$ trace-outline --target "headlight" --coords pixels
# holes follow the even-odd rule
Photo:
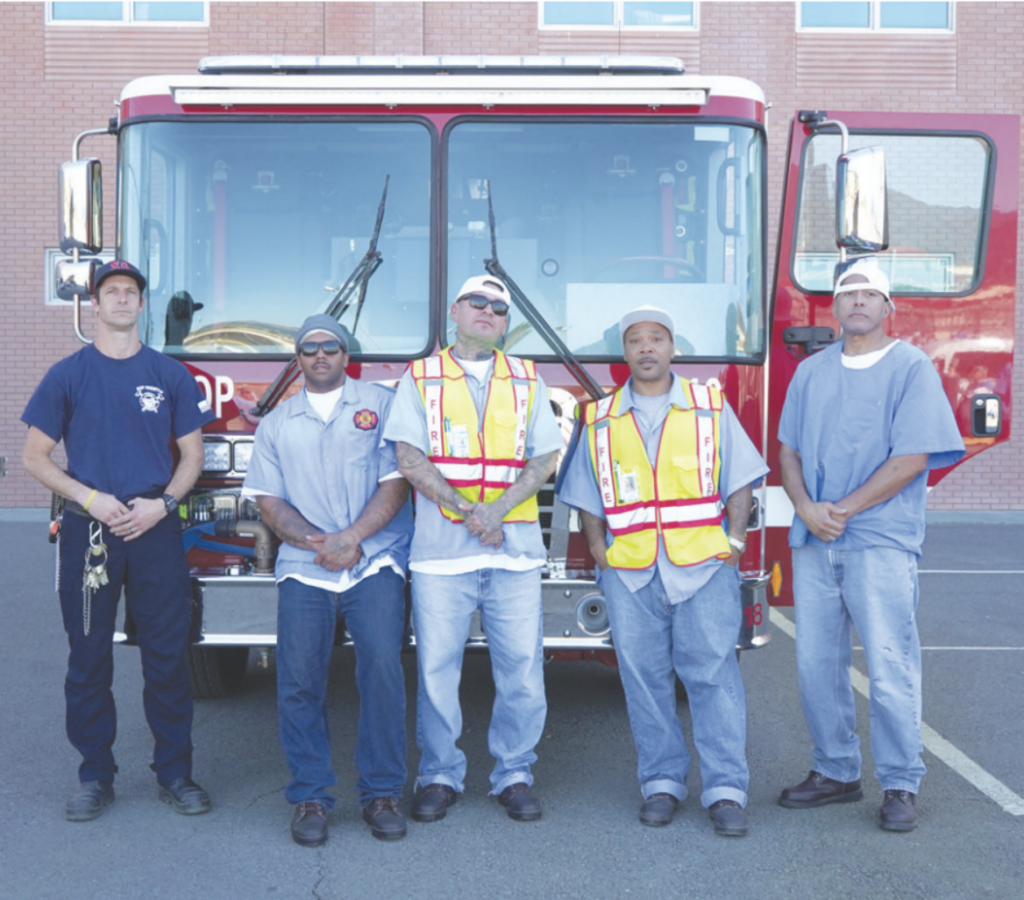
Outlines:
[[[236,442],[234,445],[234,470],[238,472],[247,472],[254,447],[254,443],[250,441],[244,442]]]
[[[204,471],[211,472],[227,472],[231,470],[231,443],[220,441],[204,441]]]

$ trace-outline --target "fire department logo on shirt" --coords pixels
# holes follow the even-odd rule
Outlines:
[[[378,416],[373,410],[365,409],[355,413],[354,418],[354,423],[357,428],[363,430],[371,430],[377,426],[378,422]]]
[[[159,409],[160,404],[164,399],[164,393],[159,387],[141,385],[136,388],[135,396],[139,399],[142,412],[150,412],[157,413]]]

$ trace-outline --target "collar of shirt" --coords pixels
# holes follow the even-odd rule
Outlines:
[[[336,418],[343,407],[358,404],[364,402],[363,389],[359,381],[346,376],[341,396],[335,404],[332,412],[327,421],[327,425]],[[290,404],[288,408],[288,416],[293,417],[306,414],[321,423],[325,422],[310,402],[307,391],[304,387],[301,393],[301,403]]]
[[[671,386],[669,392],[669,399],[672,405],[681,409],[690,409],[690,404],[679,377],[673,373]],[[632,389],[632,376],[622,388],[622,397],[619,407],[619,416],[625,415],[635,406]]]

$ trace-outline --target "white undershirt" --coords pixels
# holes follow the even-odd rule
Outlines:
[[[306,389],[306,395],[309,402],[315,411],[326,423],[336,405],[340,401],[344,387],[344,383],[335,389],[325,393],[314,393]]]
[[[853,356],[850,356],[844,353],[841,354],[842,365],[846,368],[855,369],[864,369],[869,368],[883,358],[900,341],[897,339],[885,347],[879,350]]]

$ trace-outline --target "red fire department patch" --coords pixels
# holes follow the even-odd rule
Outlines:
[[[354,418],[354,423],[356,427],[362,430],[372,430],[378,425],[378,416],[373,410],[364,409],[355,413]]]

